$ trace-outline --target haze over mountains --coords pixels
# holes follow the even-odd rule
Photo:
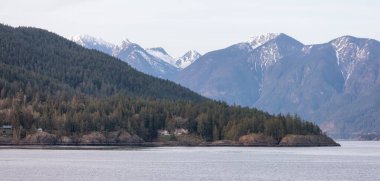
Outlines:
[[[115,53],[114,49],[122,49],[102,41],[81,43],[85,41],[75,41],[83,46],[104,52],[120,58],[139,70],[152,75],[173,80],[207,97],[225,101],[230,104],[238,104],[244,106],[256,107],[272,113],[296,113],[307,119],[312,120],[321,125],[323,129],[333,136],[345,138],[367,133],[378,132],[380,125],[379,121],[380,113],[380,79],[379,75],[380,55],[380,43],[376,40],[344,36],[323,44],[313,45],[305,45],[295,39],[284,34],[269,34],[250,38],[249,41],[236,44],[226,48],[210,52],[202,56],[189,55],[186,57],[195,57],[184,63],[176,64],[180,58],[176,61],[161,48],[145,50],[134,43],[132,50],[121,53]],[[149,65],[155,68],[149,69],[143,67]]]

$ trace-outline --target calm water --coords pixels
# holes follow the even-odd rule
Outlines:
[[[0,149],[0,180],[97,180],[159,180],[171,181],[176,180],[295,180],[380,180],[380,142],[340,142],[343,147],[291,148],[224,147],[198,148],[176,147],[133,149],[95,150],[60,150]]]

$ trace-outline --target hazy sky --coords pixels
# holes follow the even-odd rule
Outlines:
[[[21,0],[0,0],[0,23],[16,26],[32,26],[50,30],[65,37],[81,34],[86,34],[101,38],[112,43],[119,43],[124,37],[146,48],[151,47],[161,46],[174,56],[179,56],[189,49],[195,49],[203,53],[228,46],[238,42],[247,41],[250,36],[264,34],[268,32],[285,33],[306,44],[321,43],[343,35],[352,35],[380,40],[380,0],[374,0],[132,0]]]

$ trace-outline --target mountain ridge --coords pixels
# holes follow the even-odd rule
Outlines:
[[[364,114],[365,110],[351,108],[347,110],[336,109],[348,104],[356,108],[355,101],[359,101],[363,95],[368,100],[371,94],[375,95],[372,90],[379,86],[378,80],[379,62],[379,42],[372,39],[358,38],[351,36],[343,36],[322,44],[305,45],[284,33],[258,37],[260,41],[255,41],[253,45],[248,42],[239,43],[223,49],[212,51],[199,58],[197,62],[180,72],[175,81],[207,97],[228,102],[230,104],[236,104],[246,106],[256,107],[272,113],[296,113],[308,119],[323,125],[333,124],[335,128],[325,130],[337,137],[351,138],[358,134],[379,130],[380,125],[372,115],[372,120],[367,121],[357,116],[348,117],[343,115],[345,111],[351,112],[357,115]],[[352,126],[345,131],[343,127],[351,122],[356,122],[356,128]],[[370,122],[375,122],[376,128],[365,126]],[[345,99],[354,99],[354,103],[345,101]],[[341,120],[337,115],[341,115],[345,120]],[[335,109],[327,105],[335,105]],[[334,42],[341,42],[341,44],[336,43],[334,48]],[[370,114],[379,114],[375,111]],[[330,110],[336,110],[335,114]]]
[[[379,41],[372,39],[355,37],[347,35],[336,38],[325,43],[306,45],[283,33],[268,33],[268,34],[251,37],[249,41],[238,43],[222,49],[211,51],[188,62],[183,68],[179,64],[177,71],[165,77],[205,96],[213,99],[225,101],[230,104],[236,104],[244,106],[256,107],[272,113],[295,113],[322,125],[333,125],[334,129],[330,129],[329,126],[323,126],[329,134],[333,134],[337,137],[351,138],[358,134],[369,132],[376,129],[366,126],[371,121],[378,125],[376,118],[377,112],[373,111],[366,117],[372,117],[370,121],[363,120],[367,110],[357,109],[353,104],[359,104],[361,97],[369,100],[371,94],[375,95],[378,84],[377,74],[379,67],[376,62],[379,56]],[[351,131],[344,131],[342,127],[353,122],[362,130],[355,130],[355,128],[344,128]],[[339,108],[348,105],[352,105],[348,110],[353,113],[351,117],[344,115],[345,110]],[[371,101],[366,101],[371,103],[370,107],[377,104]],[[342,115],[343,121],[336,115]],[[170,59],[172,66],[175,59]]]
[[[177,72],[181,69],[185,68],[192,63],[201,56],[197,51],[193,50],[188,51],[182,56],[178,58],[174,58],[167,53],[165,49],[161,47],[147,48],[143,48],[139,45],[130,41],[127,39],[123,39],[120,45],[116,45],[108,42],[100,38],[96,38],[89,35],[80,35],[71,37],[70,40],[84,47],[91,49],[95,49],[118,58],[128,63],[133,67],[142,72],[161,78],[168,79],[172,79]],[[135,48],[138,50],[128,50],[129,45],[134,45],[131,49]],[[130,54],[135,54],[134,56],[130,56]]]

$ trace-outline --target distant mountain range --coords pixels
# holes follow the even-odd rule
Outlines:
[[[131,42],[127,39],[123,40],[120,45],[114,45],[105,41],[100,38],[96,38],[88,35],[73,36],[71,40],[82,46],[90,49],[94,49],[108,54],[118,58],[128,63],[133,67],[140,71],[150,75],[165,79],[172,79],[181,69],[185,68],[192,63],[201,56],[197,51],[193,50],[186,52],[183,56],[176,59],[169,55],[164,49],[160,47],[150,48],[143,48],[137,44]]]
[[[252,107],[257,107],[271,113],[296,113],[321,125],[326,132],[334,137],[345,138],[351,138],[363,134],[380,132],[380,42],[375,40],[345,36],[337,38],[327,43],[315,45],[305,45],[295,39],[284,34],[271,34],[252,37],[249,41],[236,44],[226,48],[210,52],[202,56],[195,52],[189,52],[185,54],[185,58],[174,59],[161,48],[144,49],[135,44],[130,51],[114,51],[126,48],[119,48],[124,46],[115,46],[101,40],[87,37],[88,41],[77,39],[72,39],[77,43],[88,48],[96,49],[120,58],[139,70],[152,75],[173,80],[207,97],[225,101],[230,104],[235,104]],[[147,63],[143,65],[143,62],[164,62],[162,63]],[[151,69],[144,68],[150,65]],[[142,63],[136,64],[137,60]]]

